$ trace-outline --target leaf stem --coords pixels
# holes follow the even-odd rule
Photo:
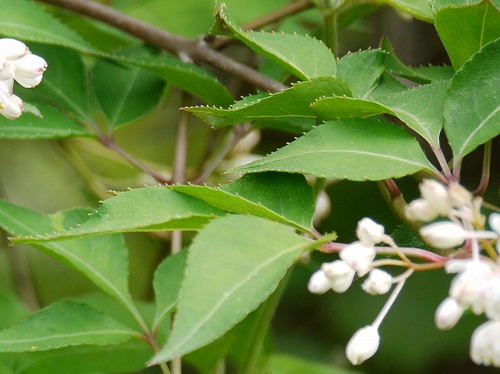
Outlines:
[[[492,151],[492,139],[484,144],[484,149],[483,160],[481,178],[480,182],[478,186],[474,192],[474,194],[480,196],[484,195],[488,187],[490,177],[491,157]]]
[[[323,17],[325,25],[325,43],[335,56],[337,56],[338,40],[337,36],[338,32],[337,21],[338,13],[338,9],[332,9],[331,5],[329,0],[324,0],[325,9],[323,12]]]
[[[170,184],[173,182],[169,179],[165,178],[149,167],[136,158],[118,145],[114,140],[112,134],[105,135],[96,124],[93,128],[96,134],[97,138],[104,146],[113,151],[121,156],[137,168],[145,173],[149,175],[157,181],[162,184]]]
[[[286,86],[260,73],[244,64],[238,62],[211,48],[202,40],[194,40],[170,33],[158,28],[154,27],[109,7],[93,1],[81,0],[38,0],[44,3],[50,4],[99,20],[137,37],[149,44],[166,50],[178,56],[182,56],[183,59],[203,63],[207,63],[228,73],[236,76],[256,87],[269,91],[275,92],[283,90]]]

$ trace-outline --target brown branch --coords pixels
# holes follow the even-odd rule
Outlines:
[[[168,51],[178,56],[183,59],[191,60],[200,63],[207,63],[228,73],[238,77],[252,85],[265,90],[276,92],[285,89],[286,86],[258,72],[251,68],[228,57],[212,49],[202,40],[194,40],[182,37],[154,27],[109,7],[89,0],[38,0],[41,2],[54,5],[95,19],[104,22],[141,39],[149,44]]]
[[[299,0],[276,10],[259,18],[244,24],[240,26],[242,30],[252,30],[259,29],[268,25],[276,23],[288,17],[309,9],[315,5],[309,0]],[[227,36],[217,36],[214,41],[210,43],[210,46],[215,49],[219,49],[227,43],[234,39]]]

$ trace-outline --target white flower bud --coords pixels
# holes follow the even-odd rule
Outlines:
[[[331,210],[331,206],[330,199],[328,195],[325,191],[321,191],[316,200],[315,206],[315,210],[313,218],[314,226],[318,225],[321,221],[329,215]]]
[[[485,262],[477,260],[452,260],[450,265],[445,267],[448,273],[457,270],[461,272],[452,280],[449,295],[466,308],[470,307],[475,314],[479,314],[483,312],[485,299],[484,294],[488,286],[492,273],[491,267]]]
[[[374,355],[378,348],[380,340],[380,337],[377,328],[370,325],[362,328],[357,331],[352,337],[348,343],[346,347],[346,355],[350,362],[354,365],[358,365],[362,363]]]
[[[458,303],[454,298],[448,297],[440,304],[436,311],[435,316],[435,322],[437,327],[442,330],[446,330],[450,329],[455,326],[458,321],[461,317],[464,311],[464,307]]]
[[[349,288],[352,283],[355,274],[355,270],[353,269],[346,263],[343,261],[337,260],[330,263],[324,263],[321,268],[326,276],[330,281],[330,286],[335,292],[339,293],[343,293]]]
[[[492,321],[489,321],[479,326],[474,332],[471,339],[470,355],[473,362],[480,365],[500,367],[500,321],[496,320]]]
[[[4,56],[8,60],[15,60],[20,58],[26,55],[29,51],[28,47],[23,43],[17,40],[8,38],[0,39],[0,55]]]
[[[432,221],[438,217],[439,213],[434,209],[432,207],[427,200],[423,199],[416,199],[409,203],[405,208],[405,213],[406,217],[410,220],[426,222]]]
[[[22,114],[23,108],[23,103],[21,99],[16,95],[10,94],[9,89],[6,84],[3,83],[3,81],[0,81],[0,114],[9,119],[13,119],[18,118]]]
[[[14,61],[15,67],[15,80],[21,85],[26,88],[31,88],[39,84],[42,80],[43,74],[46,69],[47,65],[46,61],[42,58],[36,55],[30,53],[19,59]]]
[[[419,186],[420,191],[423,199],[427,201],[432,208],[440,214],[447,217],[449,211],[452,207],[449,199],[448,192],[446,187],[440,183],[434,180],[430,179],[425,179]]]
[[[484,292],[483,299],[484,311],[487,317],[491,319],[500,320],[500,275],[496,275],[495,277],[492,277],[488,283]]]
[[[498,213],[492,213],[489,217],[489,224],[492,230],[498,234],[500,236],[500,214]],[[500,254],[500,237],[498,237],[497,236],[496,249],[499,254]]]
[[[451,183],[448,188],[449,199],[453,206],[457,207],[461,207],[471,203],[473,199],[473,195],[462,186],[458,183]]]
[[[431,246],[438,248],[445,249],[454,247],[463,243],[466,238],[466,231],[459,225],[449,221],[445,222],[438,222],[425,226],[420,229],[420,234],[426,242],[427,241]]]
[[[244,154],[248,153],[259,143],[261,138],[261,134],[259,130],[253,130],[240,139],[237,144],[236,144],[228,155],[229,159],[230,158],[234,157],[240,154]]]
[[[363,276],[369,272],[371,264],[376,256],[376,252],[373,246],[367,246],[358,241],[351,244],[342,249],[339,254],[340,258],[347,263],[350,267],[356,271],[359,276]]]
[[[370,272],[368,277],[362,285],[363,290],[368,293],[372,295],[379,295],[387,293],[390,289],[392,285],[392,276],[388,273],[380,269],[374,268]]]
[[[356,234],[358,238],[364,245],[368,246],[372,246],[382,241],[384,237],[384,227],[381,225],[368,218],[364,218],[359,221],[357,227]]]
[[[14,63],[10,61],[6,61],[3,65],[3,67],[0,71],[0,80],[4,81],[7,80],[13,80],[15,76],[15,67]]]
[[[308,285],[308,289],[311,293],[318,294],[323,294],[327,292],[327,291],[331,289],[331,280],[326,277],[324,272],[321,270],[319,270],[314,273],[313,274],[310,279]]]

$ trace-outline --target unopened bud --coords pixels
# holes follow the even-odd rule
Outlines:
[[[323,294],[327,292],[327,291],[331,289],[331,283],[330,279],[327,278],[322,270],[319,270],[314,273],[313,274],[310,279],[308,285],[308,289],[311,293],[318,294]]]
[[[343,293],[349,288],[352,283],[355,274],[355,270],[350,267],[346,262],[340,260],[336,260],[331,263],[324,263],[321,268],[326,276],[330,281],[330,285],[333,291],[339,293]]]
[[[419,186],[420,191],[423,199],[425,199],[433,209],[443,216],[447,216],[451,206],[448,194],[448,191],[446,187],[440,183],[434,180],[430,179],[425,179]]]
[[[464,307],[455,300],[454,298],[448,297],[440,304],[436,311],[435,316],[435,322],[437,327],[442,330],[446,330],[450,329],[455,326],[458,321],[462,315],[464,311]]]
[[[19,59],[14,61],[15,67],[15,80],[21,85],[26,88],[31,88],[37,86],[41,81],[43,77],[43,74],[46,69],[47,65],[46,61],[42,58],[36,55],[30,53]]]
[[[379,295],[387,293],[390,289],[392,285],[392,276],[388,273],[382,270],[376,268],[371,270],[367,279],[363,282],[362,287],[364,291],[372,295]]]
[[[431,221],[437,218],[439,214],[436,210],[432,208],[428,201],[424,199],[416,199],[409,203],[405,208],[405,213],[406,217],[410,220],[425,222]]]
[[[359,242],[354,242],[341,250],[339,254],[340,258],[344,261],[353,269],[357,272],[359,276],[363,276],[369,272],[371,264],[376,256],[376,252],[373,246],[367,246]]]
[[[352,337],[348,343],[346,349],[346,355],[350,362],[354,365],[358,365],[362,363],[374,355],[378,348],[380,340],[380,337],[377,328],[370,325],[362,328],[357,331]]]
[[[0,39],[0,55],[4,56],[8,60],[13,60],[18,59],[26,55],[29,51],[28,47],[23,43],[17,40],[8,38]]]
[[[381,225],[375,222],[369,218],[364,218],[359,221],[357,227],[356,234],[358,238],[364,245],[368,246],[372,246],[382,241],[384,237],[384,227]]]
[[[470,355],[473,362],[480,365],[500,367],[500,321],[494,319],[493,321],[489,321],[479,326],[474,332],[471,339],[470,351]]]
[[[438,222],[425,226],[420,229],[420,234],[426,242],[427,242],[432,246],[437,248],[444,249],[455,247],[463,243],[466,238],[466,231],[459,225],[449,221],[445,222]]]

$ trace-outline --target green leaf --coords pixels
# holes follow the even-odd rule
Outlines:
[[[275,354],[269,358],[267,369],[266,373],[273,374],[298,374],[302,373],[313,374],[355,374],[356,372],[349,370],[334,367],[330,365],[322,364],[318,362],[309,361],[298,358],[294,356],[282,354]]]
[[[75,49],[82,52],[93,53],[99,53],[95,49],[72,30],[44,11],[39,5],[32,1],[22,0],[0,0],[0,34],[21,40],[61,46]]]
[[[162,79],[201,99],[209,104],[219,106],[225,106],[229,105],[233,102],[233,98],[231,94],[224,85],[219,82],[215,77],[203,69],[195,65],[183,62],[176,58],[166,54],[154,54],[144,49],[139,49],[134,53],[130,52],[126,53],[120,52],[116,52],[106,56],[116,61],[144,68],[153,73]]]
[[[311,229],[312,217],[314,213],[314,201],[311,187],[307,183],[303,176],[281,173],[264,173],[253,175],[246,175],[231,184],[224,185],[220,188],[214,188],[206,186],[183,185],[170,187],[175,190],[200,199],[220,209],[235,213],[258,216],[290,225],[307,232]]]
[[[434,16],[429,0],[383,0],[382,2],[395,8],[411,15],[417,19],[427,22],[432,23],[434,19]]]
[[[5,356],[13,356],[15,360],[12,366],[12,373],[27,374],[39,374],[58,373],[71,374],[94,373],[126,373],[139,372],[145,368],[147,360],[151,357],[151,349],[144,342],[134,339],[122,344],[101,346],[91,345],[70,346],[47,351],[2,354]]]
[[[43,117],[36,116],[30,113],[25,113],[20,117],[13,121],[0,116],[0,138],[9,139],[56,139],[91,135],[83,127],[50,105],[41,102],[36,104]]]
[[[87,238],[70,240],[56,243],[37,243],[35,247],[71,266],[107,293],[121,301],[130,311],[135,311],[128,289],[128,252],[123,237],[116,235],[96,238]],[[54,231],[62,231],[75,224],[82,221],[88,212],[84,210],[70,211],[47,216],[0,200],[0,226],[10,234],[15,236],[34,237]]]
[[[113,319],[84,304],[76,303],[69,301],[63,301],[55,303],[31,316],[23,322],[0,332],[0,352],[26,352],[41,351],[76,345],[112,345],[122,343],[133,337],[140,337],[140,333],[133,330],[117,322]]]
[[[218,9],[216,16],[216,20],[222,24],[215,26],[228,28],[237,38],[257,53],[278,64],[299,78],[305,80],[321,76],[333,76],[336,72],[336,62],[334,56],[325,44],[318,40],[304,35],[279,33],[257,32],[246,32],[242,30],[227,16],[224,3]]]
[[[24,98],[32,99],[33,103],[37,103],[43,101],[61,110],[75,115],[82,120],[86,122],[92,122],[88,96],[89,89],[87,83],[86,72],[79,53],[68,49],[54,46],[37,45],[32,47],[33,52],[43,57],[47,61],[48,65],[41,83],[36,88],[20,90],[20,96]]]
[[[381,42],[380,47],[387,55],[385,61],[386,70],[391,73],[417,83],[424,84],[439,80],[448,80],[452,78],[454,73],[453,69],[449,66],[436,66],[412,68],[409,67],[399,60],[394,51],[388,39],[384,37]]]
[[[366,50],[345,55],[338,62],[337,76],[346,82],[352,92],[352,96],[357,97],[366,98],[375,87],[385,70],[384,61],[386,57],[386,52],[379,50]]]
[[[115,128],[133,121],[145,114],[157,104],[163,92],[164,82],[151,73],[139,67],[125,67],[103,60],[99,60],[94,66],[92,73],[93,83],[97,98],[108,119],[108,123],[110,127]],[[112,83],[114,87],[110,88],[110,77],[113,77]]]
[[[160,264],[155,272],[153,284],[155,293],[156,311],[156,315],[154,325],[155,327],[159,326],[164,319],[169,313],[173,312],[178,300],[180,290],[185,270],[187,258],[187,250],[182,250],[176,254],[169,256]]]
[[[290,230],[288,226],[256,217],[231,215],[212,221],[199,233],[189,250],[187,270],[181,292],[173,331],[166,346],[153,358],[152,363],[157,363],[171,359],[192,351],[211,342],[222,335],[264,301],[275,289],[287,270],[303,251],[314,248],[319,243],[310,241]]]
[[[92,214],[64,230],[37,231],[41,235],[17,234],[18,238],[12,238],[16,242],[34,242],[55,240],[94,235],[128,232],[140,232],[170,230],[195,230],[199,229],[216,216],[225,214],[217,209],[199,200],[172,190],[166,187],[160,187],[155,186],[134,189],[126,192],[120,193],[116,196],[108,199]]]
[[[461,70],[457,72],[451,83],[451,87],[445,102],[445,130],[453,152],[456,164],[466,155],[482,144],[496,136],[500,133],[500,105],[498,99],[500,93],[500,39],[487,45],[470,60],[465,63]]]
[[[307,118],[315,118],[315,113],[308,107],[312,102],[319,97],[324,96],[329,96],[333,94],[350,96],[351,93],[345,82],[338,78],[334,77],[319,77],[308,81],[300,82],[287,89],[271,95],[255,95],[236,103],[228,109],[213,108],[205,107],[197,107],[185,108],[185,110],[192,113],[212,126],[217,128],[230,125],[241,122],[256,120],[266,118],[292,118],[296,117]]]
[[[378,101],[393,111],[395,116],[405,123],[406,125],[420,135],[434,148],[439,148],[439,136],[444,124],[443,111],[446,94],[451,81],[439,81],[425,85],[393,95],[378,99]]]
[[[29,316],[29,312],[27,308],[22,301],[12,295],[2,292],[0,294],[0,314],[2,317],[0,320],[0,331],[15,324],[20,322]]]
[[[420,135],[434,148],[439,148],[439,136],[444,124],[443,111],[445,97],[449,85],[449,81],[439,81],[389,96],[381,97],[376,101],[342,97],[321,98],[310,106],[322,120],[330,120],[340,118],[365,117],[386,113],[397,117],[410,128]]]
[[[307,133],[295,141],[264,158],[233,170],[245,173],[251,172],[274,171],[281,171],[310,174],[320,177],[360,181],[367,180],[381,180],[389,178],[396,178],[411,174],[423,169],[435,170],[425,156],[416,140],[404,130],[394,125],[381,120],[367,119],[345,119],[334,121],[330,121]]]
[[[473,55],[489,42],[494,40],[500,37],[500,10],[494,7],[488,0],[478,1],[472,4],[468,1],[462,0],[436,0],[434,3],[435,15],[435,26],[438,33],[452,63],[453,67],[457,70]]]

